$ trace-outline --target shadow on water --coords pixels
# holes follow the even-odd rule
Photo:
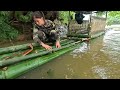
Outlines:
[[[105,35],[93,40],[89,42],[84,42],[81,47],[78,48],[64,55],[41,66],[19,77],[18,79],[119,79],[120,77],[120,52],[120,31],[110,30],[108,31],[106,31]]]

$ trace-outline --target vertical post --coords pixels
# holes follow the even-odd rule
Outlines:
[[[104,26],[107,26],[107,23],[108,11],[105,12],[106,16],[106,25]]]
[[[107,18],[107,10],[106,12],[106,20]]]
[[[69,12],[68,23],[68,34],[70,34],[70,19],[71,21],[70,16],[70,10]]]
[[[88,35],[90,35],[91,29],[91,23],[92,19],[91,21],[92,17],[92,10],[90,13],[90,20],[88,26]]]

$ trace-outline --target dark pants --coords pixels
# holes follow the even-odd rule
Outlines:
[[[56,41],[58,37],[58,35],[56,31],[57,30],[51,30],[49,34],[48,32],[47,34],[44,32],[39,30],[37,33],[38,33],[38,36],[41,41],[45,43],[45,42],[49,42],[54,44]]]

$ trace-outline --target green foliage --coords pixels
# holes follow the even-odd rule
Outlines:
[[[98,11],[96,14],[97,17],[105,18],[106,16],[106,11]]]
[[[60,11],[59,14],[59,18],[64,25],[65,23],[68,24],[69,17],[68,19],[69,15],[69,12],[67,11]]]
[[[120,11],[112,11],[108,12],[107,25],[118,24],[120,24]]]
[[[74,21],[75,19],[75,12],[71,11],[70,14],[73,18]]]
[[[69,11],[59,11],[59,19],[63,21],[62,22],[64,25],[65,23],[68,24],[70,18],[69,15]],[[74,17],[72,18],[75,19],[75,14],[74,16],[75,13],[70,11],[70,16]]]
[[[26,23],[27,22],[31,22],[32,18],[32,12],[30,11],[29,10],[25,16],[23,13],[23,11],[15,11],[15,15],[18,21],[25,22]]]
[[[108,14],[109,17],[112,17],[120,16],[120,11],[110,11]],[[119,18],[120,18],[120,17],[117,17]]]
[[[4,21],[3,17],[0,17],[0,38],[1,40],[6,39],[15,39],[18,35],[18,31],[14,28],[8,24]]]
[[[97,16],[101,16],[105,13],[101,12],[96,13]]]
[[[17,37],[18,35],[18,31],[11,26],[9,25],[9,21],[11,18],[11,13],[13,12],[9,11],[0,11],[0,40],[7,39],[13,39]]]
[[[0,11],[0,16],[2,21],[3,20],[5,22],[9,23],[10,18],[12,18],[11,15],[11,11]]]

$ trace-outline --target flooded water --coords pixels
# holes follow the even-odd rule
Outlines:
[[[20,79],[120,79],[120,30],[108,30],[110,31],[106,31],[105,35],[97,38],[89,42],[87,42],[83,43],[83,45],[77,49],[74,50],[68,53],[41,66],[17,78]]]

